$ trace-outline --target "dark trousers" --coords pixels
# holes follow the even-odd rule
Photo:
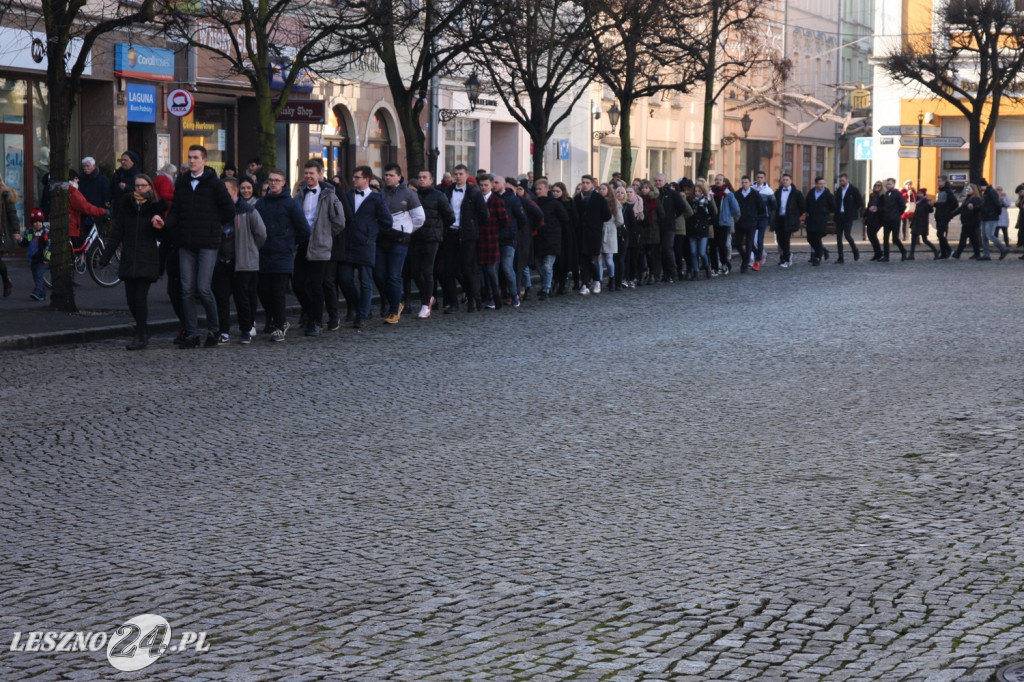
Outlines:
[[[136,328],[136,337],[141,338],[148,338],[148,293],[152,283],[148,280],[136,279],[125,279],[124,281],[127,304],[135,322]]]
[[[233,288],[234,264],[230,262],[225,262],[218,260],[215,266],[211,286],[217,307],[219,334],[228,334],[230,327],[230,302]]]
[[[947,220],[940,221],[936,219],[936,234],[939,244],[940,256],[945,257],[951,254],[952,250],[947,238],[949,221]]]
[[[308,326],[320,323],[322,317],[324,304],[324,284],[328,267],[332,264],[328,261],[310,261],[307,257],[308,243],[304,242],[298,246],[294,261],[294,270],[292,278],[292,287],[306,317]]]
[[[166,290],[173,309],[176,316],[180,322],[182,327],[186,327],[184,310],[182,300],[182,290],[180,272],[180,264],[178,254],[178,249],[175,247],[169,247],[166,254],[165,268],[165,272],[167,279],[167,285]]]
[[[675,262],[675,255],[674,251],[675,237],[674,228],[670,231],[662,231],[660,235],[661,239],[661,251],[663,272],[666,279],[677,279],[678,275]]]
[[[778,245],[780,253],[780,263],[788,262],[792,258],[791,249],[791,234],[788,227],[785,223],[785,216],[779,216],[775,228],[776,241]]]
[[[345,298],[349,311],[355,318],[361,320],[369,317],[372,298],[373,278],[373,268],[369,266],[355,265],[348,263],[340,263],[337,269],[338,283]],[[359,288],[356,287],[356,270],[359,270]]]
[[[749,260],[754,248],[754,230],[745,228],[737,227],[734,235],[735,245],[740,257],[741,267],[741,271],[746,271],[748,268]]]
[[[660,243],[654,244],[648,243],[645,247],[645,252],[647,260],[647,266],[649,273],[649,282],[655,282],[661,280],[663,260],[662,259],[662,248]]]
[[[889,242],[891,237],[893,245],[897,247],[902,254],[906,254],[906,250],[899,238],[900,224],[899,220],[894,221],[887,221],[883,223],[883,251],[884,257],[888,257],[890,253]]]
[[[872,246],[876,258],[880,258],[883,254],[880,242],[878,236],[880,225],[876,223],[870,225],[866,223],[866,230],[867,236]]]
[[[963,252],[969,239],[974,257],[980,257],[980,248],[979,241],[980,237],[978,225],[970,226],[962,225],[958,246],[956,250],[957,255]]]
[[[716,235],[715,242],[719,264],[719,268],[731,268],[731,244],[729,232],[729,228],[725,226],[716,227]]]
[[[323,288],[324,304],[330,324],[339,321],[339,297],[338,274],[340,263],[335,261],[330,261],[327,265],[324,277]]]
[[[687,268],[686,264],[688,260],[689,252],[689,241],[686,235],[676,234],[674,238],[673,248],[674,258],[674,267],[681,280]]]
[[[836,231],[838,259],[842,261],[843,257],[844,236],[852,251],[855,256],[859,256],[859,252],[852,234],[853,220],[836,214]]]
[[[910,252],[911,256],[914,256],[916,247],[919,241],[929,248],[935,256],[941,255],[939,251],[928,239],[926,235],[913,234],[912,236]]]
[[[823,245],[823,234],[816,232],[807,232],[807,238],[808,242],[812,249],[812,262],[818,262],[823,256],[825,252],[825,249]]]
[[[447,229],[441,246],[443,266],[442,288],[445,306],[458,306],[457,282],[461,280],[465,292],[471,303],[480,300],[480,281],[476,255],[476,240],[462,240],[458,230]]]
[[[429,306],[434,294],[434,265],[438,247],[437,242],[425,243],[410,243],[407,261],[410,267],[411,278],[415,283],[419,292],[421,306]]]
[[[283,329],[286,319],[285,309],[286,303],[286,292],[289,278],[289,274],[267,273],[259,273],[258,280],[258,295],[266,313],[269,327],[273,330]]]
[[[258,272],[251,271],[235,272],[232,279],[232,291],[234,298],[237,315],[238,326],[242,332],[250,332],[255,326],[255,319],[257,307]]]
[[[625,263],[626,272],[625,277],[627,280],[635,282],[639,280],[642,272],[642,252],[637,246],[629,245],[626,250]]]

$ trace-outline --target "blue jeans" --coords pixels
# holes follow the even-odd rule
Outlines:
[[[382,298],[387,304],[388,314],[397,314],[403,293],[403,280],[402,275],[404,262],[408,251],[408,245],[395,245],[383,246],[377,245],[376,250],[376,262],[373,272],[374,279]]]
[[[695,272],[699,269],[701,260],[710,267],[707,254],[708,237],[696,238],[689,238],[690,254],[690,266],[692,271]]]
[[[218,253],[218,249],[201,249],[194,251],[184,248],[179,248],[180,273],[182,289],[182,303],[184,311],[187,335],[198,335],[198,321],[195,300],[197,294],[205,311],[208,330],[209,334],[216,335],[220,329],[216,303],[212,290],[212,280]]]
[[[369,318],[372,297],[373,281],[373,268],[365,265],[354,265],[347,263],[340,263],[338,267],[338,282],[347,303],[358,319],[365,319]],[[360,276],[360,288],[357,292],[355,285],[355,272],[357,268]]]
[[[480,266],[481,292],[482,300],[487,303],[492,304],[499,308],[502,302],[500,295],[498,275],[498,263]]]
[[[513,302],[518,301],[518,288],[517,279],[515,275],[514,267],[515,247],[510,245],[500,246],[500,252],[501,256],[500,265],[501,273],[505,277],[508,290]]]
[[[531,273],[529,265],[524,265],[520,274],[519,288],[525,290],[529,290],[531,283]]]
[[[602,253],[598,258],[597,262],[598,276],[598,282],[604,279],[604,271],[607,270],[610,279],[614,279],[615,274],[614,261],[614,255]]]
[[[987,258],[990,256],[989,247],[989,239],[993,242],[1001,254],[1005,248],[999,239],[997,226],[998,220],[986,220],[981,222],[981,240],[983,248],[983,257]]]
[[[32,292],[35,296],[42,298],[46,298],[46,293],[44,277],[49,265],[41,260],[38,263],[33,261],[30,265],[34,283],[34,288]]]
[[[550,293],[552,285],[553,273],[553,266],[556,259],[556,255],[542,255],[539,265],[541,274],[541,287],[543,292]]]

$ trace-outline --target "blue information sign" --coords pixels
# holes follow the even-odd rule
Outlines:
[[[127,122],[156,123],[157,101],[156,86],[132,83],[128,83],[126,88]]]

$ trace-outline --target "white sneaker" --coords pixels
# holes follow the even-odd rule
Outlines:
[[[581,295],[588,295],[591,293],[589,288],[588,288],[586,284],[582,285],[578,292]]]
[[[420,309],[419,313],[417,315],[417,319],[425,319],[429,318],[431,314],[431,310],[429,306],[423,305]]]
[[[285,337],[284,333],[281,329],[277,329],[272,332],[271,337],[272,341],[276,342],[280,342],[284,341]]]
[[[223,334],[219,334],[218,345],[226,345],[230,344],[230,339],[229,334],[225,333],[221,333]]]
[[[592,289],[592,293],[597,294],[601,293],[601,286],[600,281],[595,281],[593,284]]]
[[[255,337],[257,334],[257,328],[255,323],[249,333],[250,337]]]
[[[785,261],[785,262],[780,263],[780,267],[783,268],[787,269],[790,267],[790,263],[789,261]]]
[[[281,332],[281,340],[283,340],[284,339],[286,334],[290,327],[290,324],[287,322],[285,322],[280,330]]]

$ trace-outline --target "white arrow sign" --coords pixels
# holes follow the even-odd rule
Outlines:
[[[956,137],[937,137],[927,138],[921,139],[921,146],[926,147],[943,147],[958,148],[963,146],[965,142],[964,138]],[[918,138],[915,134],[914,136],[904,136],[900,138],[900,144],[904,147],[914,147],[918,146]]]
[[[906,125],[902,126],[883,126],[878,129],[877,133],[882,136],[895,135],[917,135],[919,131],[919,127],[914,125]],[[941,132],[941,127],[930,125],[923,125],[920,132],[924,135],[939,135]]]
[[[915,148],[902,148],[898,150],[898,157],[900,158],[919,159],[919,149]]]

